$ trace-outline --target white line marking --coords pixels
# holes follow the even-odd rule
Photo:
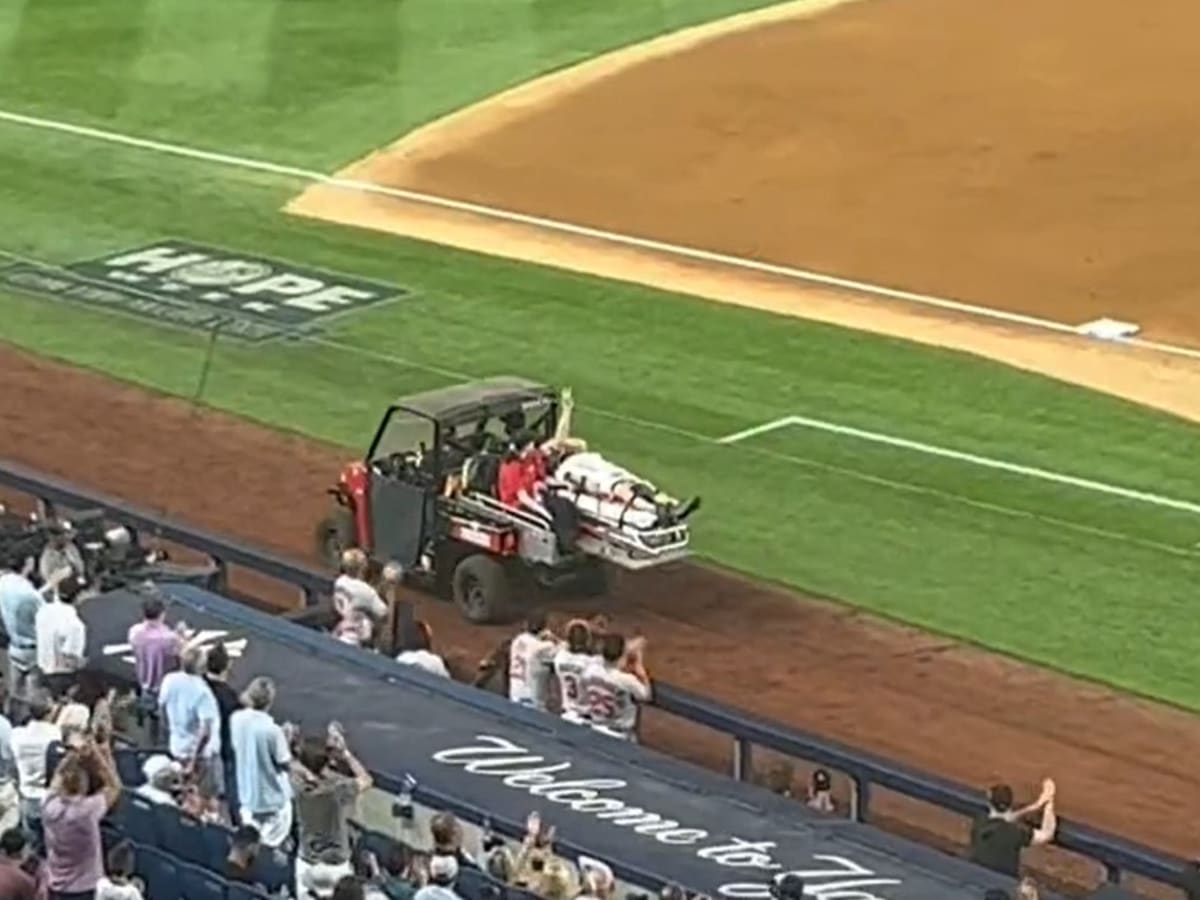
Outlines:
[[[721,438],[720,443],[731,444],[753,436],[788,426],[798,427],[850,437],[868,442],[909,450],[927,455],[956,460],[974,465],[1079,488],[1085,490],[1200,515],[1200,504],[1163,495],[1119,486],[990,457],[956,450],[804,416],[789,416]]]
[[[731,444],[781,428],[791,426],[794,418],[789,416],[781,418],[719,438],[717,442],[723,444]]]
[[[958,313],[1095,340],[1078,334],[1077,326],[1042,318],[787,266],[568,223],[563,221],[332,175],[300,167],[201,149],[0,109],[0,121],[181,157],[283,176],[392,198],[602,242],[717,265],[931,307]],[[1146,350],[1200,360],[1200,349],[1129,337],[1109,341]]]

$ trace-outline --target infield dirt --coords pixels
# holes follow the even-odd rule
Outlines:
[[[1200,348],[1200,255],[1200,104],[1194,103],[1200,63],[1191,38],[1200,28],[1200,5],[1184,0],[1137,5],[1120,0],[1012,0],[1002,3],[963,3],[958,0],[857,0],[787,4],[634,47],[528,83],[426,126],[339,173],[349,178],[630,235],[947,297],[1074,326],[1105,316],[1136,323],[1154,340]],[[1200,364],[1039,330],[956,315],[629,247],[328,185],[315,185],[288,206],[295,213],[388,231],[965,350],[1200,420]]]
[[[1200,721],[1191,715],[860,614],[840,606],[694,564],[627,580],[603,604],[621,630],[647,634],[655,675],[776,720],[863,747],[960,782],[981,786],[1003,779],[1029,794],[1045,774],[1058,778],[1063,815],[1179,853],[1194,852],[1188,831],[1170,811],[1200,808],[1200,779],[1185,749],[1200,743]],[[311,525],[327,512],[325,493],[349,451],[306,441],[0,346],[0,455],[211,529],[303,559],[310,555]],[[447,603],[419,596],[420,613],[434,625],[439,649],[469,665],[508,631],[468,626]],[[646,738],[651,745],[710,766],[728,765],[728,743],[701,729],[654,713],[647,718]],[[957,845],[965,837],[965,824],[895,797],[878,796],[876,809],[894,824]],[[1064,860],[1041,858],[1057,870]]]

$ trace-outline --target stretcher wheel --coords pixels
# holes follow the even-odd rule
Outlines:
[[[485,624],[504,621],[509,611],[510,588],[507,571],[500,562],[484,554],[476,554],[463,558],[455,567],[452,580],[452,591],[455,602],[465,618],[474,623]]]

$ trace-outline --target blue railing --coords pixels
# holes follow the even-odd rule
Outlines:
[[[727,735],[733,740],[733,776],[741,781],[750,778],[753,747],[761,747],[845,773],[854,786],[853,818],[866,823],[871,820],[871,788],[877,787],[966,816],[977,816],[984,808],[980,792],[867,752],[741,711],[672,685],[655,682],[655,708]],[[0,485],[47,503],[74,509],[103,509],[114,519],[165,540],[208,555],[218,565],[220,585],[227,584],[229,565],[236,565],[299,589],[305,605],[314,606],[331,585],[328,574],[222,536],[174,521],[124,501],[97,494],[8,461],[0,460]],[[1108,833],[1060,820],[1055,844],[1103,864],[1109,881],[1118,882],[1124,872],[1175,885],[1184,860]],[[503,823],[505,830],[519,830],[519,823]],[[456,806],[451,798],[436,798],[449,807]]]

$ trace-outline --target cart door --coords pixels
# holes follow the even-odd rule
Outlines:
[[[433,503],[431,492],[421,485],[390,478],[374,478],[372,488],[371,508],[373,533],[375,537],[373,555],[382,562],[396,561],[407,569],[417,563],[428,536],[428,529],[434,521],[430,514]]]
[[[437,478],[434,469],[436,457],[430,457],[430,449],[435,447],[436,425],[430,418],[393,407],[377,435],[371,453],[372,466],[378,474],[372,478],[370,511],[373,539],[372,555],[383,563],[393,561],[410,568],[418,561],[433,523]]]

